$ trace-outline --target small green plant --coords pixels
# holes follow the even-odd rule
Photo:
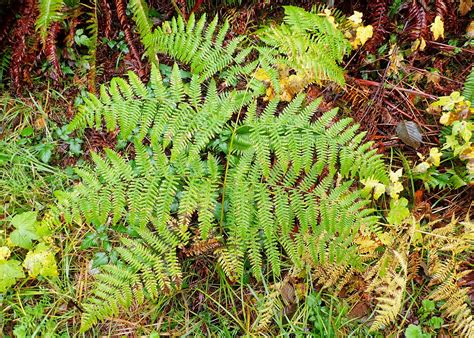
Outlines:
[[[25,277],[24,273],[19,261],[15,259],[9,259],[12,252],[17,247],[29,250],[27,253],[23,262],[23,267],[27,270],[30,277],[35,278],[39,276],[46,277],[54,277],[58,275],[54,254],[54,250],[48,243],[48,237],[51,233],[47,223],[40,223],[36,221],[37,216],[37,212],[25,212],[15,216],[11,220],[11,225],[14,230],[10,231],[6,240],[0,240],[0,276],[2,277],[0,285],[0,292],[3,293],[10,287],[16,284],[17,280]],[[33,242],[36,243],[34,247]]]
[[[474,110],[470,101],[466,100],[459,92],[454,92],[449,96],[441,97],[431,105],[433,109],[441,109],[442,115],[439,122],[446,127],[442,131],[441,141],[443,142],[440,152],[439,148],[431,148],[430,155],[426,158],[420,155],[422,161],[413,169],[414,179],[421,179],[427,188],[434,187],[442,188],[451,187],[456,189],[460,187],[474,182],[474,139],[473,135],[474,127],[474,122],[472,118]],[[441,163],[447,168],[443,171],[438,170]],[[457,162],[465,163],[465,166],[456,166]]]
[[[340,337],[342,329],[347,323],[348,319],[346,318],[348,311],[347,307],[341,305],[341,303],[330,297],[329,300],[323,301],[320,294],[317,294],[313,292],[306,297],[306,305],[308,309],[308,321],[310,325],[310,331],[312,336],[321,337]]]
[[[407,328],[405,332],[405,337],[408,338],[430,338],[431,336],[432,335],[423,332],[422,329],[419,325],[410,324]]]
[[[423,299],[421,305],[422,305],[419,309],[417,313],[419,322],[422,327],[426,327],[428,332],[434,333],[438,331],[444,323],[444,319],[436,315],[439,311],[436,305],[435,301],[428,299]],[[427,334],[427,336],[431,336],[431,334]]]

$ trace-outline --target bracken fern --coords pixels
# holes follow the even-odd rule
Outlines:
[[[96,279],[96,288],[84,303],[83,332],[105,317],[115,316],[135,302],[152,301],[161,293],[170,293],[179,288],[182,278],[178,252],[188,253],[203,243],[213,243],[219,264],[230,279],[240,280],[248,263],[255,278],[261,279],[268,273],[280,279],[283,262],[289,262],[296,271],[321,265],[344,266],[346,270],[359,268],[361,264],[354,238],[360,228],[369,229],[378,221],[368,206],[369,201],[357,187],[358,180],[372,178],[388,185],[388,177],[382,160],[350,118],[339,118],[336,108],[323,114],[318,112],[320,99],[309,103],[301,93],[286,105],[275,98],[262,107],[259,99],[265,92],[264,84],[249,76],[264,61],[272,68],[272,58],[247,60],[249,50],[242,46],[242,39],[231,40],[224,48],[223,42],[228,26],[224,25],[217,33],[217,18],[206,26],[205,17],[196,22],[192,15],[187,24],[179,18],[153,32],[150,46],[156,52],[164,53],[191,67],[191,79],[183,79],[177,63],[166,80],[153,64],[149,83],[145,84],[132,72],[127,79],[115,78],[96,95],[86,95],[77,115],[69,125],[69,130],[80,133],[86,128],[120,130],[119,138],[133,145],[133,152],[122,155],[107,149],[104,156],[92,153],[92,169],[76,169],[82,181],[71,190],[58,193],[58,208],[66,221],[99,225],[124,224],[132,230],[130,236],[122,235],[121,244],[117,248],[122,263],[105,267]],[[246,83],[246,89],[236,89],[231,85],[238,79]],[[244,65],[244,71],[235,71],[239,65]]]

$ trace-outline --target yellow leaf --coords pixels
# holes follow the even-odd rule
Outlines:
[[[441,117],[439,122],[444,125],[449,125],[453,122],[450,122],[453,120],[451,112],[444,112]]]
[[[269,101],[274,98],[275,94],[273,89],[272,87],[268,87],[266,90],[266,94],[264,98],[264,101]]]
[[[57,267],[54,252],[54,250],[43,243],[39,243],[34,250],[28,252],[22,265],[27,269],[30,276],[35,278],[39,275],[46,277],[54,277],[58,275]]]
[[[335,28],[337,28],[338,25],[336,24],[335,19],[332,15],[332,11],[331,10],[326,8],[324,11],[324,15],[328,20],[334,27]],[[321,13],[320,15],[322,15]]]
[[[438,40],[440,37],[444,39],[444,23],[441,17],[436,15],[435,20],[431,26],[430,29],[433,34],[434,38],[434,40]]]
[[[377,180],[372,178],[367,178],[369,179],[361,180],[361,183],[365,186],[364,190],[367,192],[371,192],[373,189],[373,196],[375,200],[376,200],[384,193],[386,189],[384,185]]]
[[[256,80],[267,82],[266,81],[270,82],[270,78],[268,74],[263,68],[258,68],[254,76]]]
[[[436,167],[440,165],[440,159],[442,154],[439,150],[438,148],[431,148],[430,151],[430,157],[429,155],[428,161],[436,166]]]
[[[390,171],[389,176],[392,183],[398,182],[399,180],[402,176],[403,172],[403,168],[401,168],[396,171],[397,172]]]
[[[474,146],[471,146],[465,150],[461,153],[460,158],[462,160],[470,160],[474,159]]]
[[[402,62],[404,59],[403,55],[399,50],[398,46],[396,44],[391,47],[391,48],[389,52],[390,59],[390,63],[389,67],[387,71],[387,75],[394,74],[398,74],[399,67],[400,69],[402,65]]]
[[[394,183],[390,185],[389,190],[390,197],[393,199],[398,199],[399,197],[399,193],[403,191],[404,190],[403,186],[401,182],[394,182]]]
[[[3,247],[0,247],[0,261],[3,261],[8,259],[11,253],[9,248],[5,246],[1,246]]]
[[[470,147],[464,150],[460,155],[460,159],[463,160],[467,160],[468,162],[466,165],[467,171],[468,169],[469,174],[474,174],[474,146],[470,146]]]
[[[429,163],[424,161],[425,162],[422,162],[415,167],[413,171],[416,173],[420,173],[421,174],[426,172],[431,166]]]
[[[384,245],[390,245],[392,244],[394,239],[392,235],[390,233],[386,232],[378,235],[379,238]]]
[[[352,23],[356,25],[360,25],[362,22],[363,13],[356,11],[353,12],[355,13],[348,18]]]
[[[361,45],[363,46],[367,40],[371,38],[373,35],[373,27],[370,25],[366,26],[363,26],[357,27],[356,32],[356,40],[359,40]]]
[[[417,50],[424,51],[424,50],[426,47],[426,42],[424,38],[422,37],[420,38],[415,40],[413,43],[411,48],[412,52],[416,51]]]

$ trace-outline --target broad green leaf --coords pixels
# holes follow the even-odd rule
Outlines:
[[[401,198],[397,200],[391,200],[389,213],[387,217],[388,222],[393,225],[399,225],[410,215],[410,211],[407,207],[409,201],[405,198]]]
[[[24,261],[23,266],[27,269],[30,276],[35,278],[39,275],[46,277],[54,277],[58,275],[57,267],[54,255],[53,249],[43,243],[39,243],[33,251],[28,252]]]
[[[10,239],[13,244],[20,247],[27,249],[32,249],[32,240],[40,239],[36,231],[35,224],[36,224],[37,212],[26,212],[15,216],[11,221],[12,225],[16,228],[10,235]]]
[[[24,273],[19,261],[13,260],[9,260],[7,261],[0,261],[0,292],[5,292],[8,288],[16,283],[17,279],[25,277]]]
[[[405,333],[405,337],[408,338],[427,338],[431,336],[428,334],[423,333],[421,327],[418,325],[410,324],[406,330]]]

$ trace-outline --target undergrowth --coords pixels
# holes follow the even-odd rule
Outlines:
[[[363,24],[361,12],[348,17],[333,9],[306,10],[287,5],[283,24],[263,27],[252,36],[229,37],[230,22],[191,15],[185,20],[181,15],[154,28],[146,2],[134,0],[129,5],[150,69],[148,77],[141,71],[127,73],[127,77],[114,77],[95,91],[94,81],[88,81],[89,91],[77,96],[74,118],[62,127],[50,122],[45,104],[30,96],[32,107],[6,97],[1,127],[8,130],[8,137],[0,141],[0,199],[4,216],[0,217],[0,303],[4,309],[0,318],[0,332],[19,337],[92,335],[172,336],[380,336],[403,332],[408,337],[450,334],[467,337],[474,336],[474,322],[468,278],[474,239],[474,226],[467,211],[462,219],[432,220],[425,214],[420,215],[410,191],[419,180],[427,189],[460,188],[472,184],[472,70],[462,92],[439,98],[430,108],[444,126],[441,151],[435,147],[418,163],[388,164],[359,125],[336,108],[327,109],[327,96],[316,98],[304,93],[309,86],[324,86],[339,92],[346,84],[345,57],[372,37],[373,26]],[[40,1],[40,14],[36,24],[44,45],[67,3]],[[90,73],[95,73],[98,42],[98,4],[94,3],[89,16],[88,61]],[[85,148],[99,138],[105,145],[89,150]],[[10,60],[4,53],[2,64]],[[443,186],[440,176],[448,176]]]

